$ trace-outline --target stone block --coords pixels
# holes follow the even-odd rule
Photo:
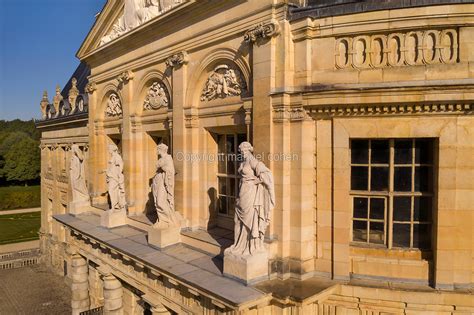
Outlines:
[[[250,284],[254,283],[258,281],[267,279],[268,275],[268,254],[265,250],[261,252],[258,252],[248,256],[238,256],[228,252],[224,252],[224,275],[228,277],[233,278],[237,280],[246,284]]]
[[[124,210],[118,211],[108,210],[101,214],[101,226],[109,228],[125,225],[127,216],[126,215],[126,211]]]
[[[76,201],[70,202],[68,206],[68,210],[70,214],[75,216],[80,214],[88,212],[90,209],[90,202],[86,200],[84,201]]]
[[[177,227],[157,228],[150,229],[148,233],[148,243],[159,248],[163,248],[171,245],[176,244],[181,242],[181,229],[178,225]]]

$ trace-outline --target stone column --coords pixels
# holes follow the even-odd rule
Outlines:
[[[123,314],[123,291],[121,282],[115,277],[111,274],[103,276],[104,300],[104,314],[108,314],[119,315]]]
[[[82,256],[75,254],[77,255],[73,255],[71,262],[71,274],[72,282],[71,286],[72,296],[71,300],[72,314],[77,315],[81,312],[89,309],[89,304],[88,277],[88,269],[87,262]]]

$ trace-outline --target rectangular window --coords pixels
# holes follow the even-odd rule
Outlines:
[[[238,153],[238,145],[242,142],[246,141],[246,134],[241,134],[234,133],[230,134],[217,134],[218,148],[218,214],[226,216],[233,216],[235,212],[235,203],[238,193],[240,178],[238,171],[240,157]]]
[[[353,209],[352,233],[354,242],[362,242],[368,244],[376,244],[390,248],[408,248],[431,249],[431,237],[433,193],[433,139],[354,139],[350,141],[351,151],[351,190]]]

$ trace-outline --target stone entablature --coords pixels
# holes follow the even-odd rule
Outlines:
[[[407,32],[397,32],[385,34],[374,34],[340,37],[336,39],[335,50],[335,67],[339,69],[350,68],[372,68],[405,66],[426,65],[445,63],[446,64],[458,62],[458,53],[459,49],[458,40],[458,33],[457,29],[429,29],[427,30],[411,30]]]

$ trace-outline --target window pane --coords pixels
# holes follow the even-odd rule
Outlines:
[[[432,140],[428,139],[417,139],[415,142],[415,162],[419,164],[432,164],[433,160],[433,153]]]
[[[372,243],[383,244],[384,242],[384,223],[380,222],[370,222],[370,237],[369,242]]]
[[[354,205],[353,203],[354,211],[354,218],[360,218],[367,219],[368,215],[368,199],[366,198],[354,198]]]
[[[228,214],[233,216],[235,213],[235,199],[233,198],[227,198],[228,200],[228,205],[227,212]]]
[[[226,135],[226,147],[227,153],[235,153],[235,149],[234,136],[232,135]]]
[[[411,191],[411,182],[412,168],[410,167],[395,167],[394,172],[394,191]]]
[[[388,190],[389,167],[372,167],[371,170],[372,171],[371,176],[371,191],[384,191]]]
[[[395,164],[412,164],[412,140],[396,140],[395,143],[395,147],[394,160]]]
[[[368,146],[369,141],[367,140],[352,140],[351,143],[351,163],[356,164],[368,164],[368,150],[369,144]]]
[[[218,177],[219,190],[219,194],[227,195],[227,187],[226,178]]]
[[[218,138],[218,153],[226,153],[225,148],[225,136],[223,135],[218,135],[217,140]]]
[[[354,190],[368,190],[368,167],[352,167],[351,170],[351,189]]]
[[[396,221],[411,221],[411,197],[394,197],[393,202],[393,220]]]
[[[227,198],[223,196],[219,196],[219,213],[223,214],[227,214]]]
[[[393,246],[396,247],[410,247],[410,224],[394,224],[393,227]]]
[[[381,198],[371,198],[370,201],[370,218],[373,219],[384,219],[385,209],[385,200]]]
[[[415,170],[415,191],[426,192],[431,192],[431,181],[432,183],[431,174],[431,167],[421,166],[423,167],[416,167]]]
[[[225,153],[219,153],[218,156],[218,172],[225,175],[226,169],[225,165],[226,167]]]
[[[358,221],[354,220],[353,223],[353,240],[356,241],[362,241],[366,242],[367,240],[367,222],[365,221]]]
[[[432,203],[432,198],[430,197],[415,197],[414,202],[414,221],[431,221],[432,206],[431,201]]]
[[[388,164],[389,162],[389,141],[387,140],[372,140],[371,143],[371,163],[384,163]]]
[[[429,224],[414,224],[413,239],[413,247],[418,248],[425,249],[429,249],[431,246],[431,225]]]
[[[243,142],[247,141],[247,139],[246,134],[237,134],[237,146],[241,144]]]
[[[235,196],[235,179],[233,178],[229,178],[227,179],[229,190],[228,188],[227,195],[230,196]]]
[[[235,163],[236,155],[233,153],[229,153],[227,156],[227,174],[235,174],[235,169],[236,165]]]

